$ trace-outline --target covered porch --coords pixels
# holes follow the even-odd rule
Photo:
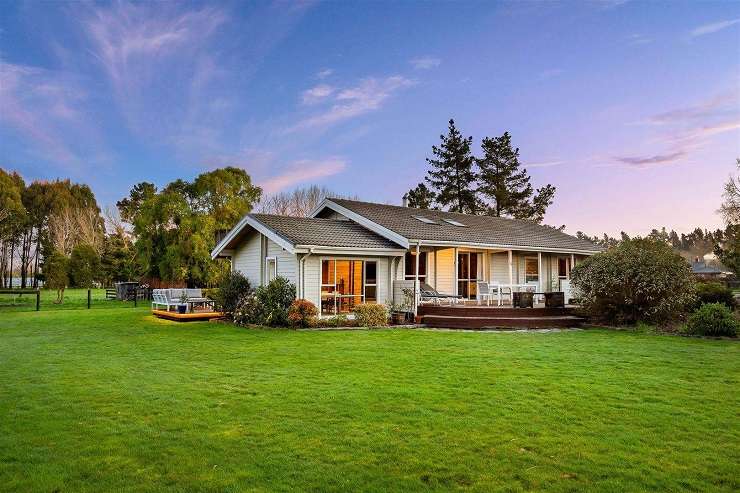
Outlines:
[[[571,298],[570,275],[573,267],[587,255],[583,252],[510,249],[464,245],[446,246],[422,244],[414,244],[406,254],[394,278],[394,301],[399,302],[402,295],[410,289],[414,291],[414,308],[432,301],[437,304],[510,306],[519,292],[534,292],[535,304],[543,304],[546,293],[563,292],[566,305]],[[436,300],[425,298],[423,294],[425,288],[441,294]],[[490,294],[479,292],[488,287]]]

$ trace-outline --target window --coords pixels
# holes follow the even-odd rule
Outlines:
[[[416,258],[416,252],[407,252],[405,256],[405,279],[410,280],[415,280]],[[419,252],[419,278],[420,282],[426,282],[427,258],[427,252]]]
[[[567,278],[568,276],[568,264],[569,262],[567,258],[558,258],[558,277],[563,278]]]
[[[479,254],[470,252],[462,252],[458,254],[458,270],[457,274],[458,286],[458,294],[467,298],[472,299],[477,296],[477,281],[479,278],[478,268],[479,262]]]
[[[321,314],[350,313],[355,305],[364,302],[377,302],[377,262],[373,261],[326,259],[321,262]]]
[[[465,227],[466,225],[457,221],[450,219],[443,219],[443,221],[455,226],[461,227]]]
[[[365,303],[373,303],[377,302],[377,262],[373,261],[366,261],[365,266],[364,298]]]
[[[427,224],[438,224],[437,222],[433,220],[423,216],[412,216],[416,219]]]
[[[277,277],[277,259],[274,257],[266,257],[266,278],[267,284],[273,280]]]
[[[539,282],[539,267],[537,258],[527,257],[529,258],[525,258],[525,283],[535,282]]]

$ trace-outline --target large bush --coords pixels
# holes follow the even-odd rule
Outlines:
[[[93,287],[93,281],[100,276],[100,257],[94,249],[94,248],[86,244],[80,244],[73,248],[69,262],[69,279],[71,287],[82,288],[89,288]]]
[[[261,324],[264,318],[264,311],[262,305],[259,301],[254,293],[241,297],[232,313],[232,320],[238,325]]]
[[[255,292],[256,298],[262,307],[263,313],[263,318],[261,323],[272,326],[287,326],[289,322],[288,317],[288,311],[292,303],[296,296],[296,287],[286,279],[282,277],[278,277],[265,286],[260,286]]]
[[[237,307],[240,300],[251,293],[252,289],[249,281],[244,275],[237,271],[233,271],[226,274],[222,279],[217,290],[213,293],[216,304],[226,313],[233,313]]]
[[[357,325],[363,327],[379,327],[388,325],[388,311],[385,305],[370,303],[365,303],[354,306],[353,311]]]
[[[648,239],[624,240],[617,246],[588,258],[575,267],[572,272],[572,281],[580,302],[591,316],[612,323],[633,323],[640,321],[660,323],[682,318],[695,302],[695,281],[688,263],[665,243]]]
[[[710,303],[721,303],[725,305],[730,309],[734,309],[736,305],[732,290],[720,283],[714,282],[699,282],[697,285],[697,294],[699,305]]]
[[[292,303],[288,311],[288,319],[291,325],[304,328],[310,326],[313,320],[317,317],[318,313],[317,307],[310,301],[303,299],[295,299]]]
[[[703,305],[694,313],[689,318],[686,327],[686,333],[694,335],[713,336],[723,336],[736,337],[740,327],[740,323],[735,317],[730,309],[722,303],[710,303]]]

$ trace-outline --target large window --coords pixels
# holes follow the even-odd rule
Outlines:
[[[377,302],[377,263],[373,261],[322,259],[321,270],[321,314],[349,313],[355,305],[364,302]]]
[[[531,257],[527,257],[525,260],[525,282],[528,283],[535,282],[539,282],[539,263],[537,258]]]
[[[458,254],[458,270],[457,274],[458,282],[458,294],[467,298],[474,299],[477,295],[477,281],[479,278],[478,271],[480,253],[462,252]]]
[[[405,256],[405,280],[415,280],[416,260],[416,252],[407,252]],[[420,282],[426,282],[427,276],[426,277],[427,267],[427,252],[419,252],[419,278]]]

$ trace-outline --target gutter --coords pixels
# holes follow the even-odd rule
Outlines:
[[[313,254],[313,248],[309,248],[308,253],[302,257],[299,262],[299,278],[300,276],[299,285],[299,298],[305,299],[305,260]]]

